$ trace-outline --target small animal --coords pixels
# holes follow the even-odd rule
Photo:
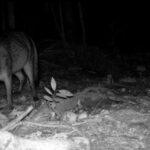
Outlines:
[[[22,89],[25,77],[25,74],[30,84],[34,98],[36,98],[35,81],[37,80],[38,68],[38,59],[37,50],[35,44],[32,39],[22,32],[10,32],[12,33],[4,34],[0,39],[0,81],[3,81],[5,85],[6,89],[7,99],[7,103],[9,108],[12,108],[13,104],[12,95],[12,75],[14,75],[18,78],[20,82],[19,91],[23,90]]]

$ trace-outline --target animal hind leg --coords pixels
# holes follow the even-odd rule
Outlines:
[[[32,89],[33,98],[37,99],[35,98],[37,98],[35,87],[34,76],[33,70],[33,66],[32,63],[28,62],[27,63],[24,67],[24,71],[27,76],[30,83],[30,85]]]
[[[15,73],[16,77],[18,78],[20,83],[19,84],[19,91],[20,93],[23,87],[25,78],[22,71],[18,71],[20,72]]]
[[[6,89],[7,99],[8,107],[11,108],[13,107],[12,94],[12,75],[10,75],[6,74],[4,78],[4,82]]]

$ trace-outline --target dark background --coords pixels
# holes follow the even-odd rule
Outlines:
[[[104,3],[97,1],[88,1],[84,0],[80,1],[68,0],[60,1],[62,0],[53,0],[49,1],[41,1],[37,2],[19,1],[0,1],[1,9],[1,17],[0,21],[1,27],[0,31],[2,32],[12,30],[16,30],[23,31],[30,35],[34,40],[39,47],[38,51],[42,53],[42,47],[39,43],[45,40],[54,41],[56,42],[61,41],[60,47],[64,50],[64,54],[68,48],[72,49],[67,54],[72,55],[71,51],[75,53],[74,59],[84,68],[95,68],[94,71],[102,70],[105,68],[112,68],[116,71],[117,67],[121,69],[127,70],[139,65],[144,65],[149,68],[150,53],[149,52],[150,46],[149,41],[150,41],[149,37],[150,33],[149,29],[150,25],[149,20],[149,11],[148,4],[144,4],[136,2],[132,4],[125,1],[121,3],[109,2],[109,1]],[[44,48],[51,45],[53,43],[49,41],[49,45],[46,43]]]

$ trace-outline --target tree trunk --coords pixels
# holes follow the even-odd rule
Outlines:
[[[62,10],[62,5],[60,0],[59,3],[59,8],[60,22],[61,32],[61,36],[63,43],[64,47],[67,47],[67,43],[65,34],[64,25],[63,17]]]
[[[6,29],[6,15],[5,8],[5,4],[2,0],[0,4],[1,8],[0,6],[1,12],[1,27],[2,31],[5,31]]]
[[[8,5],[7,3],[8,7],[8,23],[9,29],[12,29],[10,30],[15,29],[15,17],[14,6],[14,2],[12,1],[8,1]]]
[[[84,49],[86,49],[87,46],[86,41],[86,34],[84,20],[83,13],[82,9],[81,4],[82,3],[78,2],[79,12],[81,25],[82,31],[82,40]]]

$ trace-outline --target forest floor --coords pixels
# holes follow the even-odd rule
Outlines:
[[[0,84],[1,91],[0,92],[0,138],[0,149],[9,150],[9,149],[20,150],[25,150],[29,149],[34,150],[74,150],[72,149],[81,150],[120,150],[150,150],[150,78],[144,76],[136,77],[125,75],[117,80],[110,73],[102,77],[98,75],[93,71],[83,71],[82,68],[74,66],[70,67],[63,67],[54,63],[50,62],[45,59],[41,60],[40,80],[38,90],[38,96],[40,103],[36,108],[32,107],[33,102],[30,90],[29,91],[26,85],[21,93],[17,93],[18,81],[14,78],[13,89],[14,110],[9,111],[5,109],[6,103],[6,97],[4,85]]]

